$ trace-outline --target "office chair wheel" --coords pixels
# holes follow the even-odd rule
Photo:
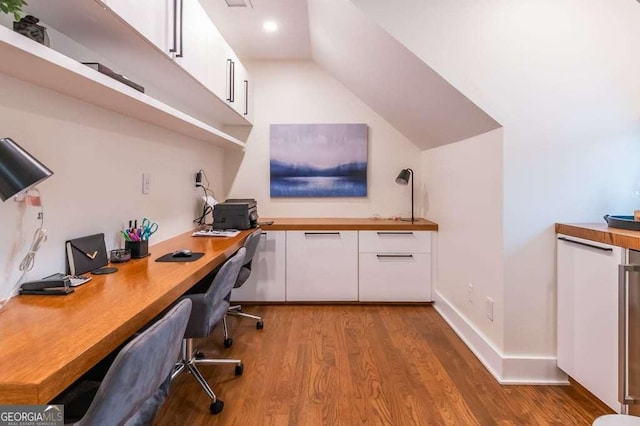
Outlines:
[[[261,330],[264,328],[264,324],[263,321],[257,321],[256,326],[257,330]]]
[[[223,411],[224,406],[224,402],[219,399],[215,401],[216,402],[210,404],[210,410],[211,414],[216,415]]]
[[[236,365],[235,370],[235,375],[237,376],[241,376],[243,374],[243,370],[244,368],[243,364],[238,364],[240,365]]]
[[[233,344],[233,340],[230,336],[229,338],[224,339],[223,344],[225,348],[230,348]]]
[[[198,360],[205,359],[205,354],[202,352],[198,350],[194,353],[194,358]]]

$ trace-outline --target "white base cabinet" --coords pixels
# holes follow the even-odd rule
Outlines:
[[[286,231],[286,301],[358,301],[358,242],[357,231]]]
[[[359,301],[374,302],[427,302],[432,300],[431,289],[431,233],[424,231],[359,231]]]
[[[250,278],[241,288],[233,289],[231,298],[235,301],[255,302],[432,302],[431,270],[431,240],[432,232],[426,231],[263,231],[259,247],[254,259]]]
[[[558,284],[557,295],[558,317],[557,325],[558,353],[558,366],[611,408],[619,412],[621,407],[618,398],[618,265],[623,263],[624,250],[619,247],[599,243],[559,234],[557,242],[557,276]]]
[[[285,231],[263,231],[261,237],[257,251],[252,261],[252,270],[249,278],[241,287],[233,289],[231,296],[232,301],[280,302],[285,302],[285,248],[286,240]]]

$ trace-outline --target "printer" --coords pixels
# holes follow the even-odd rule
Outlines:
[[[257,203],[255,199],[228,199],[223,202],[215,205],[213,211],[213,229],[234,229],[243,230],[257,227],[258,218],[257,207]]]

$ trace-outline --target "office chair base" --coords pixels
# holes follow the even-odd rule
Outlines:
[[[262,317],[242,312],[242,308],[241,305],[236,305],[229,308],[227,313],[231,315],[242,317],[249,318],[257,320],[256,327],[258,330],[262,330],[264,327],[264,323],[261,318]],[[225,333],[225,337],[227,336]]]
[[[211,404],[210,407],[210,412],[214,415],[216,415],[223,411],[224,406],[224,402],[220,400],[217,400],[217,401]]]
[[[210,411],[213,415],[218,414],[223,410],[224,402],[217,397],[197,367],[197,364],[218,365],[235,364],[235,375],[239,376],[243,374],[244,367],[241,360],[233,359],[207,359],[201,351],[193,349],[193,343],[192,339],[183,339],[181,360],[177,363],[171,376],[171,381],[185,370],[193,375],[207,395],[211,398]]]

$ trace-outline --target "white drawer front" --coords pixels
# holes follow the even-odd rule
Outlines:
[[[286,268],[286,301],[356,301],[358,296],[358,272],[357,231],[287,231]]]
[[[427,302],[432,300],[431,291],[431,263],[430,254],[425,253],[403,254],[390,254],[360,253],[359,258],[359,301],[402,302]]]
[[[427,231],[359,231],[359,253],[431,253],[431,232]]]

